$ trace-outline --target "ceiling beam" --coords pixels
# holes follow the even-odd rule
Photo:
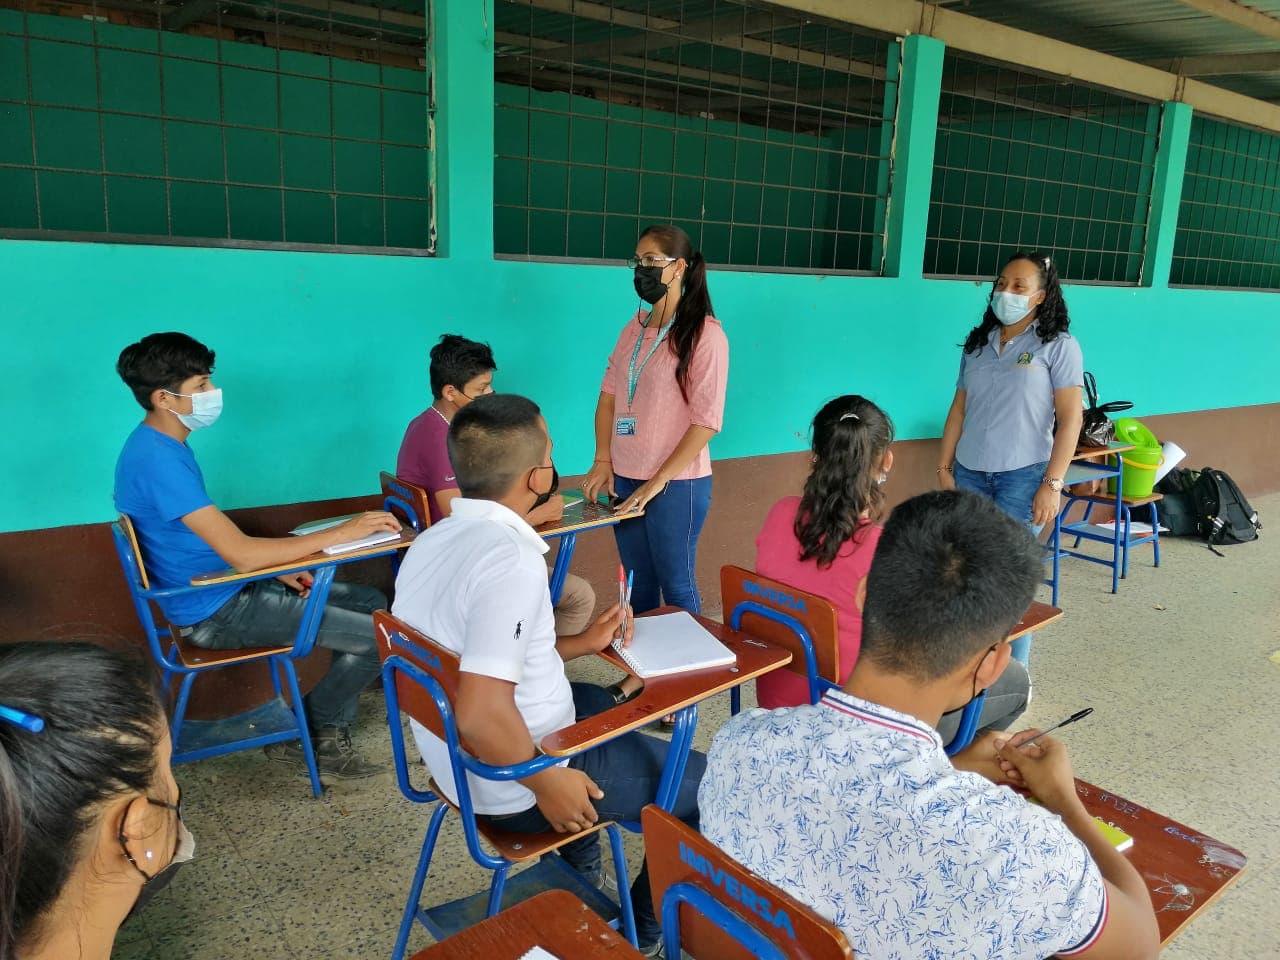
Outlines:
[[[172,31],[181,31],[194,24],[205,19],[216,12],[220,5],[220,0],[188,0],[176,8],[169,8],[173,11],[166,14],[162,20],[162,28]]]
[[[632,14],[582,0],[512,0],[517,3],[548,11],[564,13],[595,21],[620,24],[642,30],[638,35],[577,45],[561,45],[565,51],[571,50],[580,58],[642,52],[653,52],[690,43],[702,43],[853,75],[881,79],[885,75],[882,66],[756,38],[749,35],[771,31],[776,23],[776,15],[769,13],[746,14],[742,16],[714,18],[684,23]]]
[[[1184,76],[1212,76],[1258,74],[1280,72],[1280,51],[1231,54],[1190,56],[1174,58],[1160,58],[1142,61],[1146,65]]]
[[[1280,19],[1274,17],[1234,0],[1175,0],[1180,4],[1220,20],[1232,23],[1260,36],[1276,39],[1280,39]]]
[[[1208,115],[1268,130],[1280,131],[1280,107],[1216,86],[1095,51],[915,0],[772,0],[774,5],[815,16],[842,21],[893,36],[921,33],[939,39],[955,50],[1028,68],[1042,74],[1057,76],[1156,101],[1181,101]]]

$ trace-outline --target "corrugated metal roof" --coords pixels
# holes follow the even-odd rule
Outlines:
[[[985,0],[972,0],[947,7],[957,12],[1137,62],[1183,57],[1269,52],[1280,52],[1280,39],[1258,34],[1239,24],[1215,17],[1173,0]],[[1223,76],[1202,76],[1197,79],[1265,100],[1276,96],[1280,73]],[[1257,0],[1249,5],[1256,11],[1280,19],[1280,0]]]

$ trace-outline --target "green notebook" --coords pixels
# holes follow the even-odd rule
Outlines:
[[[1124,852],[1133,846],[1134,842],[1132,836],[1115,826],[1095,816],[1095,821],[1103,833],[1117,851]],[[1028,802],[1038,805],[1043,806],[1037,798],[1027,795]]]

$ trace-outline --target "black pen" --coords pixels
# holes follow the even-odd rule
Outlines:
[[[1062,721],[1042,731],[1030,739],[1019,744],[1019,748],[1026,747],[1047,734],[1067,725],[1083,719],[1092,713],[1094,708],[1090,707],[1078,711]]]

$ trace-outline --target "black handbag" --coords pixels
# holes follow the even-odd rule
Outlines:
[[[1133,403],[1128,401],[1113,401],[1099,405],[1095,378],[1088,372],[1084,372],[1084,387],[1087,404],[1084,411],[1078,446],[1087,447],[1106,447],[1115,437],[1115,428],[1110,418],[1111,414],[1125,411],[1133,408]]]

